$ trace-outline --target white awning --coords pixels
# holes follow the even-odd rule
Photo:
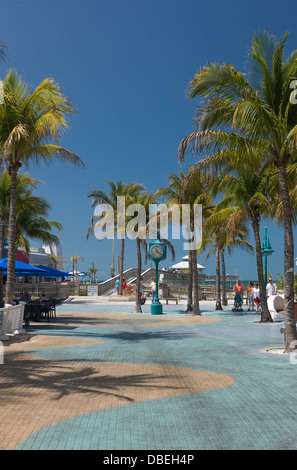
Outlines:
[[[182,261],[178,263],[171,266],[170,265],[170,269],[189,269],[189,262],[187,261]],[[205,269],[205,267],[197,263],[197,269]]]

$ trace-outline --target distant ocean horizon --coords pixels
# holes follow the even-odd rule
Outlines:
[[[259,280],[253,280],[249,279],[247,280],[241,280],[241,282],[244,286],[245,290],[246,289],[249,282],[253,282],[254,285]],[[235,282],[236,281],[231,281],[227,280],[226,283],[226,289],[233,289]],[[215,280],[207,280],[204,285],[215,285]],[[98,280],[98,284],[106,281],[104,280]],[[201,282],[198,284],[202,284]]]

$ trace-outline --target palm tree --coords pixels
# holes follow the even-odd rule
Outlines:
[[[59,222],[46,220],[50,210],[50,204],[48,200],[43,197],[37,196],[33,194],[33,188],[29,187],[28,189],[23,188],[23,191],[17,191],[16,200],[17,209],[16,224],[16,252],[19,245],[27,252],[29,251],[30,245],[29,239],[38,239],[45,243],[59,243],[59,239],[56,235],[52,233],[53,229],[60,231],[62,230],[62,226]],[[32,179],[32,184],[36,184],[36,180]],[[21,181],[25,180],[21,177]]]
[[[3,259],[5,256],[5,240],[7,236],[8,223],[9,219],[10,193],[10,176],[7,171],[3,171],[0,178],[0,259]],[[23,173],[19,175],[17,186],[17,200],[20,201],[24,195],[28,187],[32,187],[35,188],[40,182],[29,175]],[[2,306],[3,300],[3,272],[0,272],[0,302]],[[18,203],[20,208],[23,204]]]
[[[106,204],[113,208],[115,228],[118,232],[118,236],[121,240],[120,267],[119,266],[120,288],[119,292],[121,296],[123,294],[122,288],[124,265],[125,233],[121,233],[123,228],[125,228],[126,220],[122,220],[122,214],[118,213],[118,197],[125,197],[125,205],[124,209],[126,209],[128,196],[133,199],[138,194],[144,190],[143,185],[133,182],[128,185],[123,183],[121,180],[116,183],[111,180],[108,183],[110,187],[109,194],[100,189],[91,191],[87,196],[92,198],[91,207],[94,207],[99,204]],[[87,240],[89,235],[94,232],[98,218],[96,215],[91,218],[91,224],[87,232]],[[113,254],[111,272],[111,276],[114,277],[114,236],[113,238]]]
[[[272,169],[271,164],[266,164],[254,155],[253,161],[253,165],[247,164],[243,158],[239,164],[235,154],[228,156],[224,164],[221,156],[220,164],[222,166],[217,179],[212,189],[214,198],[220,193],[224,193],[224,197],[218,207],[223,211],[218,211],[214,221],[215,227],[221,226],[223,229],[224,242],[222,246],[233,246],[235,241],[234,236],[237,232],[241,233],[241,237],[246,236],[243,230],[250,221],[253,229],[255,241],[257,266],[258,277],[261,297],[261,322],[273,322],[267,306],[266,295],[266,289],[264,281],[263,268],[263,261],[261,249],[260,232],[260,222],[262,217],[272,217],[273,213],[273,206],[270,201],[269,187],[269,183],[272,173]],[[205,166],[213,163],[212,155],[202,160],[198,165]],[[220,214],[227,215],[226,222],[222,225],[220,220],[216,219]],[[227,241],[231,234],[231,240]],[[244,248],[244,242],[240,245]]]
[[[3,62],[6,60],[7,56],[7,47],[5,43],[1,40],[0,41],[0,61]]]
[[[236,248],[244,249],[249,252],[253,252],[253,246],[247,240],[248,230],[245,224],[245,220],[238,216],[235,208],[231,206],[226,208],[220,201],[216,206],[214,206],[204,224],[204,235],[201,251],[205,251],[206,248],[211,246],[206,256],[205,262],[209,259],[210,255],[215,251],[216,257],[216,301],[215,310],[222,310],[222,305],[227,305],[226,292],[225,285],[226,285],[224,252],[226,248],[229,254]],[[221,298],[221,284],[222,286],[222,301]]]
[[[83,165],[82,161],[72,152],[58,145],[49,142],[57,140],[68,125],[67,117],[75,111],[72,103],[62,95],[58,83],[48,78],[44,80],[34,89],[30,88],[15,71],[9,71],[4,81],[4,104],[0,106],[0,151],[7,165],[11,178],[10,210],[9,221],[9,238],[6,295],[7,303],[12,304],[14,292],[15,278],[14,274],[15,264],[16,220],[16,197],[18,172],[23,164],[27,164],[32,160],[36,162],[43,161],[50,163],[56,159],[69,162],[77,166]]]
[[[293,350],[297,335],[294,308],[294,245],[292,225],[292,207],[290,201],[287,174],[287,166],[297,158],[297,108],[291,98],[292,91],[297,75],[297,50],[292,53],[288,59],[284,59],[284,49],[288,34],[280,42],[265,31],[254,35],[250,53],[250,70],[248,75],[244,75],[228,64],[211,64],[205,67],[196,75],[191,83],[189,93],[191,99],[199,96],[204,100],[198,109],[197,120],[197,132],[192,133],[182,141],[179,151],[180,158],[189,147],[198,154],[203,150],[209,152],[210,148],[219,155],[220,151],[230,146],[240,151],[244,149],[245,157],[248,150],[260,144],[262,158],[272,163],[277,171],[283,211],[285,240],[284,257],[285,351]],[[216,128],[223,125],[228,131],[221,131]]]
[[[9,219],[10,195],[10,186],[11,178],[7,170],[2,172],[0,179],[0,259],[4,258],[5,254],[4,244],[7,236],[8,227]],[[28,174],[24,173],[20,173],[18,177],[17,184],[17,200],[18,208],[21,209],[24,202],[25,197],[28,193],[28,189],[32,188],[35,189],[41,182],[34,178]]]
[[[62,226],[59,222],[53,221],[48,221],[45,217],[41,216],[35,216],[31,215],[31,217],[28,217],[19,222],[17,219],[17,244],[15,245],[22,247],[28,254],[30,247],[30,243],[28,238],[43,241],[41,242],[49,244],[54,243],[59,243],[59,237],[51,232],[53,229],[62,231]]]
[[[73,255],[72,254],[71,259],[73,270],[73,280],[78,280],[78,262],[80,259],[83,260],[83,256]]]
[[[48,257],[52,262],[54,266],[54,269],[58,269],[58,268],[62,263],[62,267],[64,270],[63,264],[64,260],[68,260],[69,261],[68,257],[64,256],[56,257],[56,256],[52,254],[48,254]]]
[[[181,208],[183,204],[188,204],[191,206],[189,226],[187,227],[188,239],[190,239],[190,234],[194,232],[193,219],[193,208],[195,204],[203,204],[203,213],[205,214],[206,208],[214,202],[207,191],[208,178],[204,175],[204,177],[199,170],[190,166],[187,174],[181,171],[177,174],[170,174],[168,187],[159,189],[156,193],[157,197],[164,197],[168,204],[176,204]],[[200,314],[198,288],[197,257],[197,250],[192,247],[189,242],[188,256],[189,264],[188,291],[187,312],[193,311],[193,314]],[[193,290],[194,292],[194,306],[193,303]]]
[[[134,197],[130,196],[128,198],[129,205],[130,204],[140,205],[145,211],[145,223],[143,227],[137,226],[137,230],[132,235],[130,232],[130,238],[133,235],[136,240],[137,256],[137,265],[136,288],[135,312],[138,313],[142,312],[140,300],[140,290],[142,267],[142,263],[141,248],[143,248],[146,254],[146,249],[147,245],[146,240],[148,234],[147,229],[147,225],[149,222],[149,208],[150,204],[154,204],[156,201],[156,197],[150,193],[144,192],[135,193]],[[127,223],[132,219],[128,217]]]
[[[94,267],[94,263],[92,263],[92,267],[90,268],[89,269],[87,272],[91,279],[93,276],[93,283],[95,283],[96,278],[96,274],[98,271],[99,270]]]

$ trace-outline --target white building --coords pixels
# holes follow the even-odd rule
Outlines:
[[[35,266],[40,265],[54,267],[53,263],[47,255],[51,254],[58,258],[62,256],[62,250],[61,246],[54,244],[48,245],[44,245],[40,248],[34,247],[30,247],[28,263]],[[62,264],[57,266],[57,269],[61,269],[63,268]]]
[[[188,255],[185,255],[180,262],[173,265],[168,269],[173,270],[181,271],[183,274],[187,274],[189,271],[189,264]],[[198,272],[202,273],[205,268],[205,267],[197,263],[197,268]]]

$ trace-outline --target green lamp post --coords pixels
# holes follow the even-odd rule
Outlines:
[[[162,305],[159,300],[158,293],[158,269],[160,261],[166,259],[166,245],[160,240],[158,235],[157,239],[148,245],[148,258],[155,263],[156,277],[156,287],[155,296],[154,300],[151,305],[151,314],[154,315],[163,313],[162,309]]]
[[[267,236],[267,227],[265,227],[264,237],[261,248],[262,254],[264,255],[265,265],[265,288],[267,284],[267,256],[272,254],[274,251],[271,247],[270,242]]]

